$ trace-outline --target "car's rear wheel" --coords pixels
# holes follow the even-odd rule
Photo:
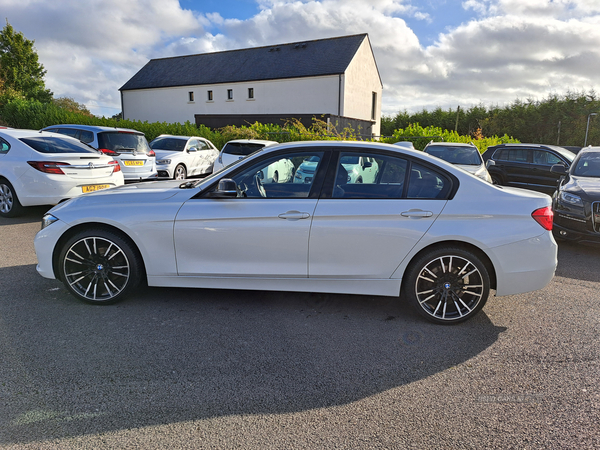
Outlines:
[[[187,178],[187,172],[185,167],[181,164],[180,164],[178,165],[177,165],[174,171],[174,174],[173,179],[178,180],[182,180]]]
[[[474,253],[460,248],[450,247],[430,251],[425,253],[412,262],[407,271],[403,292],[411,303],[421,315],[436,323],[447,324],[459,323],[472,317],[482,309],[488,299],[490,287],[490,279],[488,271],[485,265]]]
[[[76,297],[86,302],[96,304],[110,304],[118,301],[138,285],[142,277],[143,261],[132,244],[120,236],[110,231],[102,229],[92,229],[79,232],[67,240],[59,256],[59,275],[69,291]]]
[[[23,213],[24,208],[21,204],[12,185],[8,181],[4,179],[0,179],[0,216],[9,218],[11,217],[15,217]]]

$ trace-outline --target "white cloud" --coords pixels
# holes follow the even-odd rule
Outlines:
[[[227,19],[211,11],[194,12],[182,9],[177,0],[53,0],[0,0],[0,9],[16,29],[35,41],[40,60],[47,70],[46,84],[58,96],[66,95],[83,104],[111,106],[114,110],[91,108],[93,112],[114,113],[119,111],[120,105],[118,89],[151,58],[234,49],[368,32],[384,84],[383,105],[384,113],[393,114],[402,109],[417,110],[422,108],[468,106],[482,102],[489,104],[512,102],[515,98],[544,97],[549,93],[596,88],[600,85],[600,26],[600,3],[596,0],[467,0],[462,3],[463,8],[475,13],[476,18],[454,29],[441,26],[437,43],[425,48],[404,18],[416,18],[432,23],[426,3],[413,0],[259,0],[260,12],[247,20]]]

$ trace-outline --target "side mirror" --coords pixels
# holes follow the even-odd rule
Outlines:
[[[488,159],[486,162],[486,168],[489,168],[491,166],[495,166],[495,161],[491,159]]]
[[[198,151],[197,150],[197,148],[195,147],[191,147],[186,151],[189,153]]]
[[[231,179],[225,178],[219,181],[217,189],[215,193],[221,197],[237,197],[238,192],[237,189],[237,185],[235,181]]]
[[[550,169],[552,173],[555,173],[561,175],[566,175],[568,169],[562,164],[555,164]]]

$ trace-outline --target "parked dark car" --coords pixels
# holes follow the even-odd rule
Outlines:
[[[562,177],[558,188],[553,197],[554,223],[554,234],[558,238],[580,241],[587,241],[600,243],[600,147],[588,147],[581,150],[568,171],[561,165],[552,166],[552,171]]]
[[[576,155],[562,147],[549,145],[527,144],[502,144],[494,146],[490,146],[483,155],[484,160],[494,184],[524,188],[541,192],[552,195],[557,188],[560,175],[551,171],[552,165],[561,164],[568,170]]]

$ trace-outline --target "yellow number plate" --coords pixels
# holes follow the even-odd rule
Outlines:
[[[126,166],[142,166],[144,165],[144,161],[142,160],[126,160],[122,163]]]
[[[110,185],[106,184],[103,184],[99,185],[90,185],[82,186],[82,189],[83,193],[86,193],[104,189],[111,187]]]

